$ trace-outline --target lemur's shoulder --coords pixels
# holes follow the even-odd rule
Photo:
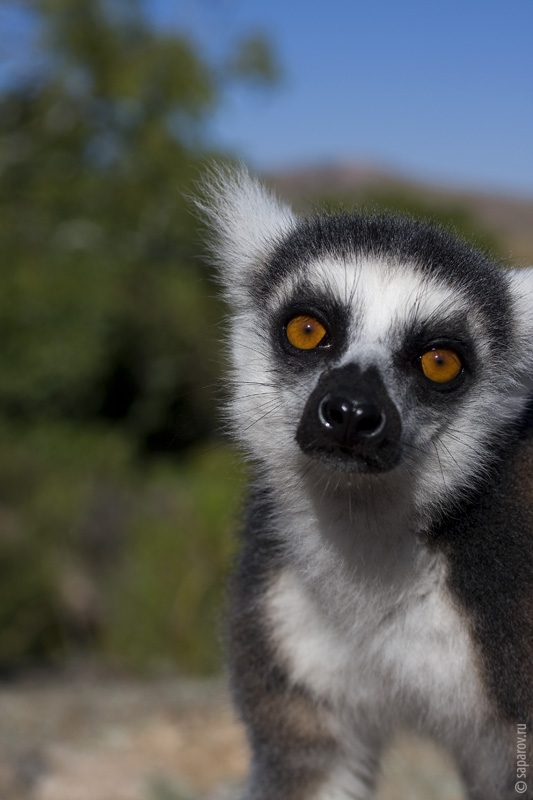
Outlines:
[[[467,503],[443,520],[434,532],[433,545],[443,550],[449,562],[448,582],[453,597],[469,621],[472,637],[477,644],[483,671],[496,703],[504,717],[533,724],[533,407],[531,403],[512,427],[513,432],[491,477]]]

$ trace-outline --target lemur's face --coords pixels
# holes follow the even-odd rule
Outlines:
[[[396,470],[413,471],[433,465],[433,472],[445,482],[469,471],[490,438],[495,407],[501,400],[502,351],[491,342],[489,318],[465,294],[418,270],[415,265],[368,257],[339,258],[331,256],[311,259],[289,273],[263,301],[241,313],[234,329],[233,346],[237,364],[237,433],[259,458],[305,467],[309,459],[323,467],[326,479],[331,470],[353,474],[382,474]]]
[[[332,473],[349,477],[350,487],[360,479],[384,481],[399,475],[433,498],[471,484],[474,476],[484,469],[485,457],[518,407],[524,368],[526,322],[519,279],[505,274],[479,253],[445,233],[421,223],[395,217],[333,216],[300,221],[242,173],[219,195],[211,212],[219,228],[221,261],[228,296],[233,305],[232,350],[235,389],[230,414],[233,430],[249,452],[281,480],[293,480],[310,470],[330,486]]]
[[[457,432],[462,427],[465,405],[476,384],[483,380],[483,367],[491,358],[482,319],[445,285],[429,280],[408,266],[371,258],[343,260],[330,257],[310,262],[298,280],[291,279],[281,292],[282,301],[272,314],[272,359],[280,378],[279,393],[295,428],[294,438],[302,452],[330,469],[356,473],[382,473],[421,459],[445,430]],[[297,409],[294,397],[300,391],[302,396]]]

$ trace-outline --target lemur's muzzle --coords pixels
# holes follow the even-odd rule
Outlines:
[[[382,472],[390,470],[398,463],[401,453],[401,422],[398,410],[390,398],[377,369],[372,367],[362,372],[358,365],[350,364],[340,368],[329,370],[322,374],[306,405],[297,430],[296,439],[304,453],[327,463],[334,468],[357,472]]]

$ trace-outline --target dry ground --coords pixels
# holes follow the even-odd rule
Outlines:
[[[0,687],[0,800],[235,800],[247,763],[247,751],[242,731],[232,712],[222,685],[218,682],[196,682],[171,679],[136,681],[130,679],[57,676],[53,678],[35,678]],[[386,759],[377,800],[463,800],[464,796],[452,767],[444,756],[427,743],[406,737],[399,740]]]

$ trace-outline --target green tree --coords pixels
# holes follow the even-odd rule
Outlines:
[[[98,611],[99,604],[123,602],[109,590],[124,564],[112,554],[123,545],[125,519],[151,517],[142,510],[143,497],[152,504],[154,476],[141,480],[140,471],[153,469],[145,458],[152,453],[184,455],[194,445],[213,436],[217,427],[213,386],[218,378],[220,309],[199,257],[199,232],[187,201],[206,156],[213,157],[205,138],[206,125],[228,82],[248,80],[269,85],[277,73],[268,45],[253,35],[236,46],[222,62],[214,63],[179,31],[154,31],[138,0],[37,0],[27,6],[40,48],[33,55],[33,77],[7,85],[0,97],[0,431],[4,432],[0,467],[0,665],[60,650],[65,644],[87,634],[113,643],[128,639],[102,630],[103,618],[118,619],[125,615]],[[176,556],[176,585],[185,569],[178,545],[161,544],[157,538],[161,560]],[[174,502],[159,527],[179,535],[180,511]],[[209,540],[213,553],[203,580],[207,587],[221,566],[216,542]],[[187,501],[188,534],[201,518]],[[102,494],[112,492],[111,512],[101,512]],[[135,595],[130,576],[122,574],[120,581]],[[117,506],[125,509],[121,520],[112,521]],[[116,573],[108,574],[101,564],[115,564]],[[162,491],[172,493],[167,476]],[[184,482],[183,469],[173,480]],[[222,497],[219,517],[225,518]],[[158,569],[156,555],[150,568]]]
[[[206,329],[216,318],[197,259],[198,233],[185,197],[190,192],[206,150],[202,135],[206,120],[220,98],[220,75],[271,79],[273,70],[265,44],[250,38],[221,66],[213,66],[181,35],[156,33],[149,27],[136,0],[43,0],[35,5],[41,36],[45,73],[31,85],[18,86],[0,100],[0,142],[3,162],[0,189],[0,238],[5,256],[0,299],[4,346],[0,354],[0,411],[7,415],[68,416],[78,419],[98,416],[124,422],[139,446],[179,448],[212,430],[212,407],[199,387],[213,382],[213,360],[201,357],[206,347]],[[178,415],[187,421],[178,426]]]

